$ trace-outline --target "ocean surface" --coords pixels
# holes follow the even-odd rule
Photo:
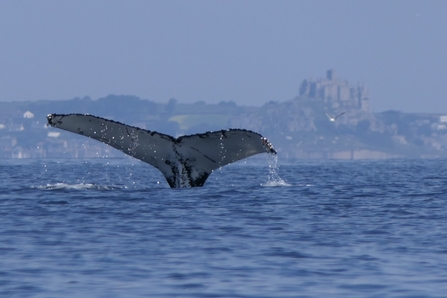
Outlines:
[[[159,171],[132,158],[76,160],[0,160],[0,297],[366,297],[447,297],[447,160],[325,161],[298,161],[259,157],[229,165],[213,173],[203,188],[170,189]]]

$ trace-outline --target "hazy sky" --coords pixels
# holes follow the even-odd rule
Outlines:
[[[87,0],[65,1],[15,1],[0,0],[0,101],[48,99],[52,100],[88,96],[95,99],[110,94],[129,94],[159,102],[165,102],[173,97],[182,102],[205,101],[211,103],[232,100],[241,105],[261,105],[269,101],[284,101],[297,96],[302,79],[324,77],[327,68],[334,68],[340,76],[354,85],[362,81],[369,90],[372,109],[376,112],[393,109],[410,112],[447,112],[447,1],[356,1],[283,1],[243,0],[229,1],[148,1]]]

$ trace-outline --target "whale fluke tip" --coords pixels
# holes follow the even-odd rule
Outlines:
[[[269,142],[267,138],[263,137],[261,139],[263,144],[266,149],[268,153],[276,155],[277,153],[277,152],[271,143],[272,142]]]

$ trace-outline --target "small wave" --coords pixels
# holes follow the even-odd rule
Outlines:
[[[117,187],[103,186],[97,185],[89,183],[79,183],[75,184],[61,183],[56,183],[52,184],[48,184],[35,187],[39,189],[50,190],[86,190],[90,189],[97,190],[111,190],[116,188]]]
[[[288,183],[283,180],[283,179],[280,178],[275,180],[270,180],[262,184],[261,185],[261,186],[266,187],[278,187],[278,186],[282,187],[286,186],[290,186],[292,185]]]

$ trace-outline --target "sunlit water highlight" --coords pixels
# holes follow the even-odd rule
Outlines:
[[[0,161],[0,297],[445,297],[447,292],[447,160],[401,160],[368,162],[342,161],[307,162],[257,158],[226,166],[212,174],[203,188],[185,189],[170,189],[161,174],[151,167],[134,159],[71,161]],[[282,180],[287,187],[263,187],[270,183],[274,186],[280,185]]]

